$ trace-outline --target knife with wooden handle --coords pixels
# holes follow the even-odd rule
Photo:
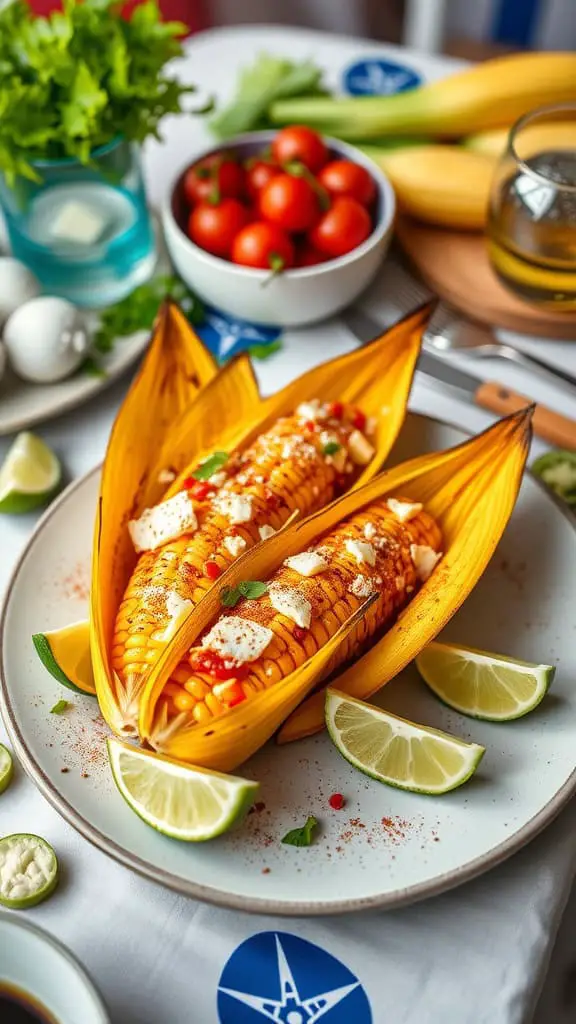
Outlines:
[[[524,396],[497,382],[491,381],[485,382],[453,365],[450,361],[423,350],[419,357],[417,369],[429,377],[429,383],[454,392],[457,396],[499,415],[507,415],[534,403],[530,398]],[[576,421],[557,413],[543,405],[536,403],[533,418],[534,433],[552,445],[576,451]],[[351,307],[340,314],[341,319],[359,340],[366,342],[380,335],[384,328],[372,316],[357,308]]]

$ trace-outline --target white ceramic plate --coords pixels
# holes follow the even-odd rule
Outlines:
[[[560,811],[576,789],[576,651],[573,597],[576,574],[576,535],[573,522],[533,479],[527,477],[512,522],[486,574],[446,632],[451,639],[559,667],[552,692],[533,714],[515,723],[493,725],[465,719],[434,700],[411,668],[382,691],[379,702],[389,709],[485,745],[488,749],[475,779],[459,790],[440,798],[421,797],[388,788],[359,774],[341,758],[325,734],[281,749],[270,744],[244,768],[244,774],[262,781],[261,806],[238,830],[214,842],[197,846],[180,844],[155,833],[130,812],[113,785],[103,749],[105,730],[93,698],[70,696],[43,669],[32,650],[30,634],[85,616],[92,526],[100,471],[96,470],[70,487],[45,515],[15,571],[1,621],[2,708],[15,750],[41,791],[71,824],[107,853],[136,870],[186,894],[227,906],[261,912],[309,915],[399,905],[444,891],[494,866],[528,842]],[[459,443],[462,432],[424,417],[409,416],[394,459]],[[282,835],[314,813],[322,825],[317,842],[306,850],[280,844]],[[64,716],[48,713],[58,698],[69,696],[75,706]],[[348,801],[343,811],[331,811],[327,799],[339,791]]]

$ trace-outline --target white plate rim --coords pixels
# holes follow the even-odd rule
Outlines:
[[[19,762],[41,793],[68,824],[93,845],[119,863],[140,875],[182,895],[216,906],[256,914],[290,917],[319,917],[370,910],[388,910],[397,909],[446,892],[476,878],[504,862],[538,836],[560,813],[576,793],[576,767],[551,799],[512,836],[489,851],[460,867],[436,876],[430,880],[383,894],[361,898],[342,899],[313,903],[299,900],[291,901],[237,895],[187,880],[150,864],[104,835],[71,806],[60,793],[28,750],[11,706],[5,670],[4,643],[7,610],[23,563],[30,548],[49,521],[74,492],[102,469],[102,463],[72,482],[43,514],[30,536],[13,569],[5,592],[0,613],[0,711]],[[545,498],[554,504],[576,534],[576,518],[561,501],[527,468],[526,473],[535,482]],[[410,411],[411,417],[416,417],[470,436],[471,432],[448,420]]]

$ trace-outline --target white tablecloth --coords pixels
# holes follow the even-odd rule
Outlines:
[[[116,1024],[252,1024],[267,1019],[303,1024],[318,1020],[320,1011],[285,1009],[277,1017],[251,1009],[236,1000],[217,1000],[218,981],[229,957],[245,939],[273,930],[309,940],[339,959],[359,979],[371,1004],[373,1024],[520,1024],[531,1017],[573,877],[576,854],[576,809],[573,805],[531,846],[491,874],[450,894],[399,912],[320,920],[273,920],[213,909],[179,897],[133,875],[90,846],[59,818],[20,771],[0,803],[0,834],[21,831],[41,833],[55,846],[63,864],[63,883],[54,899],[30,912],[30,917],[62,939],[83,961],[102,990]],[[237,67],[263,49],[300,57],[311,56],[326,66],[335,84],[341,68],[361,51],[384,53],[415,66],[427,76],[438,76],[450,63],[369,44],[304,31],[252,28],[207,33],[190,41],[180,74],[209,92],[230,93]],[[39,432],[62,457],[69,478],[76,478],[101,460],[112,421],[127,386],[123,380],[86,407],[46,425]],[[283,351],[257,368],[264,390],[272,390],[305,367],[350,347],[352,340],[345,328],[335,321],[320,328],[290,333]],[[169,118],[165,144],[148,146],[147,169],[152,200],[159,201],[167,181],[207,136],[202,124]],[[448,418],[473,431],[490,422],[486,414],[430,389],[423,378],[416,379],[411,408]],[[35,516],[0,521],[0,593],[4,590],[15,559],[28,538]],[[567,393],[538,383],[530,376],[493,362],[485,371],[566,412],[574,411],[574,402]],[[394,299],[395,286],[385,267],[379,287],[371,292],[370,308],[390,318],[400,310]],[[276,958],[252,962],[262,980],[262,996],[270,996],[277,984]],[[315,970],[313,955],[308,966],[308,997],[333,988],[330,971]],[[547,357],[576,371],[576,351],[572,345],[546,342]],[[321,1014],[327,1024],[348,1022],[343,1002]],[[561,1021],[560,1012],[547,1003],[542,1022]],[[358,1011],[353,1024],[370,1024],[369,1014]],[[521,340],[526,349],[542,350],[538,342]],[[0,457],[8,445],[0,443]]]

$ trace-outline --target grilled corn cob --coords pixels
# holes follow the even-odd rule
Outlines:
[[[113,667],[130,693],[137,693],[149,669],[182,621],[229,565],[249,548],[278,530],[297,509],[302,517],[323,507],[350,485],[374,454],[366,435],[366,419],[360,410],[337,403],[322,405],[317,401],[302,403],[293,415],[281,418],[244,451],[215,459],[221,466],[206,479],[196,479],[207,474],[194,465],[169,488],[165,501],[130,524],[132,537],[141,554],[118,610],[112,652]]]
[[[434,519],[417,503],[390,499],[372,504],[322,538],[312,551],[288,558],[269,580],[262,596],[244,600],[217,621],[182,660],[167,683],[158,710],[163,726],[158,735],[158,748],[172,729],[195,723],[203,725],[265,689],[277,684],[320,650],[372,593],[378,597],[338,650],[327,671],[350,659],[368,638],[388,624],[430,574],[440,555],[441,533]]]

